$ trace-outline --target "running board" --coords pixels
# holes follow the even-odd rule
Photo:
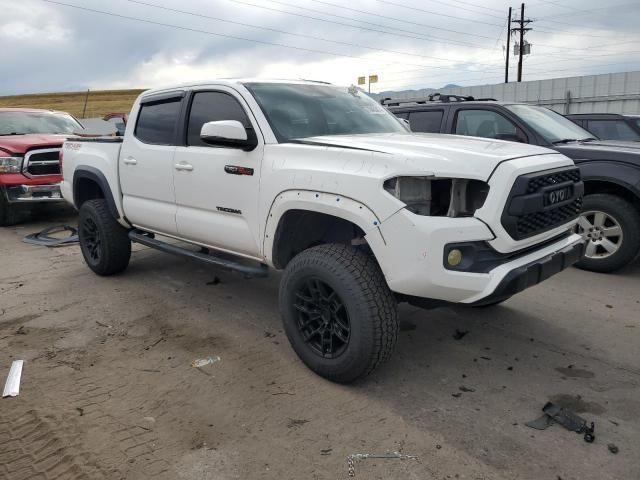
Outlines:
[[[239,272],[248,277],[264,277],[268,276],[268,267],[263,264],[256,266],[251,266],[232,260],[219,257],[212,255],[191,250],[168,243],[160,241],[140,230],[131,230],[128,235],[131,241],[171,254],[185,257],[205,263],[212,266],[219,267]]]

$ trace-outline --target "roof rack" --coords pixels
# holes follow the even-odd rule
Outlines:
[[[451,103],[469,101],[497,101],[493,98],[476,98],[472,96],[467,96],[451,94],[442,94],[438,92],[427,95],[427,98],[422,97],[416,98],[399,99],[385,98],[381,100],[381,104],[387,106],[399,106],[402,104],[425,104],[429,102]]]

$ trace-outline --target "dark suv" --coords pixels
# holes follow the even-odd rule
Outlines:
[[[603,140],[632,141],[640,142],[640,115],[602,114],[571,114],[565,116],[575,123],[587,130],[597,137]]]
[[[407,120],[414,132],[454,134],[528,143],[553,149],[571,158],[580,168],[582,178],[585,183],[585,196],[581,218],[576,230],[588,241],[585,256],[576,266],[589,270],[601,272],[610,272],[618,269],[633,261],[640,253],[640,143],[602,141],[560,114],[544,107],[453,95],[432,94],[428,98],[403,100],[383,99],[382,104],[386,106],[398,117]]]

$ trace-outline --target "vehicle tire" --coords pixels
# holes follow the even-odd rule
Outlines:
[[[9,203],[4,189],[0,188],[0,226],[10,226],[15,224],[19,222],[20,218],[17,210],[14,206]]]
[[[593,194],[585,197],[583,205],[583,211],[575,231],[583,236],[587,242],[584,257],[574,265],[582,269],[597,272],[612,272],[619,269],[633,261],[638,255],[640,251],[640,213],[631,203],[617,196],[609,194]]]
[[[305,250],[292,259],[287,266],[280,285],[279,303],[286,334],[293,348],[302,361],[315,373],[334,382],[349,383],[369,374],[391,356],[397,341],[398,327],[397,303],[374,257],[355,247],[337,244],[325,244]]]
[[[127,229],[120,225],[109,211],[106,200],[102,199],[95,199],[84,202],[80,209],[78,231],[81,250],[85,260],[91,270],[99,275],[106,276],[122,272],[128,265],[131,254],[131,242],[128,236]]]

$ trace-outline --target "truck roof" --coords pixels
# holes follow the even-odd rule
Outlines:
[[[247,83],[283,83],[298,84],[321,85],[332,85],[328,82],[303,79],[284,79],[262,78],[222,78],[220,79],[215,79],[198,81],[194,81],[153,89],[147,90],[141,95],[144,96],[151,95],[175,90],[212,85],[225,85],[230,86],[241,85]]]

